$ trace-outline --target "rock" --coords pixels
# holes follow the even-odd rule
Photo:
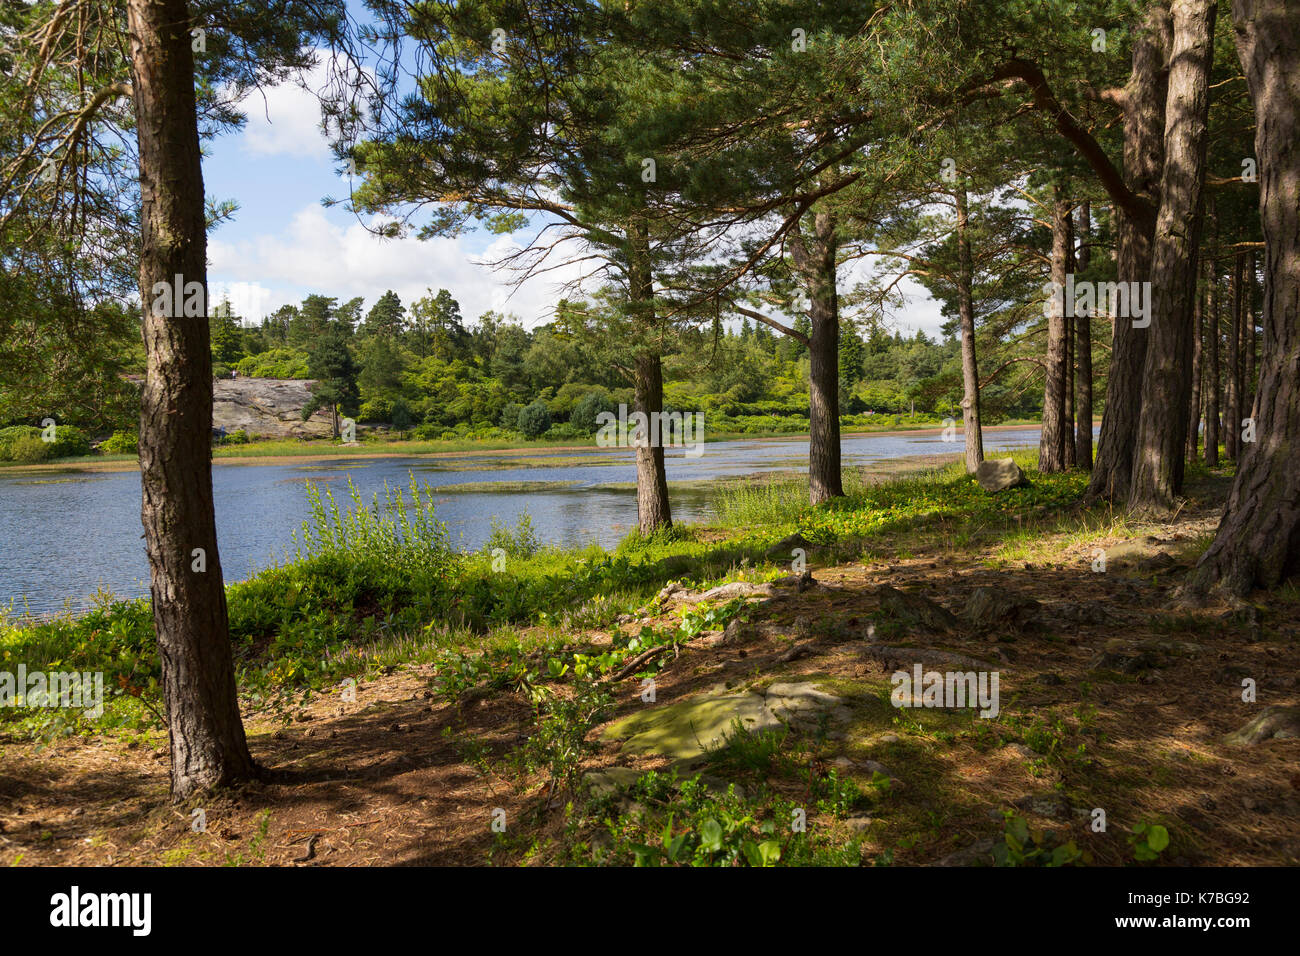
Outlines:
[[[840,698],[819,690],[815,684],[780,682],[772,685],[765,693],[732,691],[723,686],[672,704],[649,709],[611,724],[602,734],[603,739],[624,739],[623,750],[634,754],[657,754],[680,760],[690,760],[722,745],[735,731],[737,725],[751,733],[787,723],[802,727],[816,728],[823,715],[834,721],[846,722],[851,714]]]
[[[814,652],[817,643],[809,641],[795,644],[778,657],[778,662],[787,663],[811,656]]]
[[[656,596],[655,602],[660,604],[667,603],[679,598],[682,595],[686,595],[691,592],[679,582],[675,581],[669,581],[660,591]]]
[[[626,790],[641,776],[640,772],[632,768],[614,766],[601,770],[587,772],[582,777],[592,791],[599,794],[612,793],[618,790]]]
[[[686,604],[695,604],[703,602],[724,602],[737,598],[766,598],[772,596],[773,588],[772,584],[739,581],[721,585],[701,593],[693,594],[684,590],[675,596],[676,601]]]
[[[1235,746],[1252,746],[1269,739],[1290,739],[1300,737],[1300,706],[1288,706],[1274,705],[1266,708],[1250,722],[1237,730],[1225,736],[1224,743]]]
[[[311,387],[316,383],[312,380],[295,380],[240,377],[236,379],[223,378],[213,381],[213,428],[224,428],[227,433],[243,429],[250,437],[283,438],[327,437],[332,434],[332,423],[327,409],[319,409],[306,422],[301,419],[301,410],[311,399]]]
[[[1149,648],[1142,649],[1120,639],[1112,639],[1106,643],[1104,649],[1096,654],[1087,666],[1087,671],[1113,671],[1126,674],[1135,674],[1161,666],[1162,658],[1158,652]]]
[[[866,760],[861,765],[863,770],[874,775],[878,773],[890,778],[894,777],[892,773],[885,765],[873,760]]]
[[[933,601],[917,593],[903,591],[887,585],[882,585],[876,589],[875,593],[882,610],[899,619],[911,624],[922,626],[935,630],[955,630],[959,623],[954,615]]]
[[[1030,795],[1017,800],[1014,805],[1018,809],[1053,819],[1058,819],[1068,816],[1070,811],[1069,805],[1060,797],[1054,794],[1045,794],[1041,795]]]
[[[973,623],[981,625],[1005,625],[1023,627],[1033,622],[1041,610],[1041,606],[1037,601],[997,587],[979,587],[970,595],[964,610],[965,617]]]
[[[1177,563],[1167,552],[1159,551],[1154,555],[1138,560],[1136,567],[1138,571],[1146,573],[1161,572],[1177,567]]]
[[[988,838],[949,854],[930,865],[947,867],[954,866],[968,866],[993,865],[993,851],[997,841],[992,838]]]
[[[1031,760],[1038,759],[1040,755],[1024,744],[1018,743],[1013,743],[1007,745],[1001,749],[1000,753],[1008,757],[1015,759]]]
[[[727,625],[723,633],[721,643],[726,644],[732,644],[739,643],[743,638],[745,634],[745,624],[738,618],[733,618]]]
[[[791,560],[795,557],[792,553],[795,549],[802,549],[806,552],[814,545],[796,531],[775,544],[765,552],[765,557],[772,561]]]
[[[984,491],[991,493],[995,493],[1027,483],[1024,473],[1012,458],[984,460],[977,468],[975,474],[976,480]]]

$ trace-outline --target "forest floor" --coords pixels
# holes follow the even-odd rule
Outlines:
[[[793,862],[794,845],[754,821],[802,812],[815,862],[911,865],[1007,862],[1030,865],[1047,859],[1118,866],[1154,856],[1157,864],[1266,865],[1300,864],[1300,739],[1274,739],[1239,747],[1223,740],[1269,706],[1300,704],[1300,594],[1290,585],[1254,602],[1188,607],[1174,601],[1176,586],[1215,528],[1225,482],[1207,478],[1175,519],[1098,537],[1026,524],[1022,533],[980,532],[960,541],[937,531],[874,539],[870,549],[808,548],[810,579],[733,587],[745,609],[726,629],[703,630],[661,655],[651,704],[644,700],[643,670],[605,684],[614,695],[571,762],[586,783],[573,788],[525,755],[543,730],[535,702],[514,689],[447,696],[428,665],[399,666],[357,683],[353,701],[337,692],[308,700],[287,723],[252,713],[246,718],[251,747],[268,778],[205,802],[169,804],[166,736],[60,738],[47,745],[0,738],[0,865],[468,865],[677,859],[671,833],[701,821],[759,839],[772,832]],[[767,691],[775,684],[814,685],[833,705],[823,718],[774,724],[747,742],[738,734],[691,760],[637,748],[609,733],[622,718]],[[932,668],[999,672],[1000,713],[987,719],[971,708],[891,707],[891,673]],[[673,626],[690,596],[669,589],[620,629]],[[609,628],[572,631],[564,639],[594,654],[615,639]],[[663,780],[669,769],[702,776],[711,798]],[[692,838],[698,858],[724,858],[725,836]],[[1165,827],[1171,842],[1143,855],[1153,825]],[[1259,701],[1243,702],[1244,679],[1254,680]],[[735,852],[756,853],[753,838]]]

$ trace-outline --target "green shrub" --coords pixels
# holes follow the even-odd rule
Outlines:
[[[85,456],[91,454],[91,447],[89,439],[81,430],[73,426],[59,425],[55,429],[55,440],[50,443],[51,449],[51,457]]]
[[[498,420],[500,427],[513,431],[518,429],[519,417],[525,407],[515,402],[510,402],[504,406]]]
[[[519,412],[517,423],[518,430],[528,439],[537,439],[547,432],[552,425],[550,412],[546,404],[540,400],[536,400]]]
[[[14,460],[12,453],[12,446],[20,437],[35,437],[39,439],[41,430],[32,426],[18,425],[0,429],[0,460]]]
[[[10,460],[22,463],[34,463],[48,460],[53,457],[53,443],[46,442],[38,436],[23,435],[19,437],[8,446]]]
[[[100,452],[108,454],[134,454],[138,452],[138,437],[134,432],[119,430],[114,432],[98,446]]]
[[[587,392],[575,405],[570,415],[569,423],[579,434],[592,435],[596,433],[598,429],[597,417],[602,412],[613,411],[613,402],[609,395],[602,390]]]

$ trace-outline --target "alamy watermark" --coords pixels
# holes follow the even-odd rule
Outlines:
[[[1150,282],[1107,282],[1075,281],[1074,274],[1068,274],[1064,285],[1053,280],[1042,287],[1047,297],[1043,308],[1044,316],[1087,317],[1102,314],[1117,318],[1131,318],[1133,328],[1148,328],[1151,322],[1152,295]]]
[[[702,412],[658,412],[646,413],[638,411],[629,414],[625,404],[620,404],[618,415],[608,411],[599,413],[596,417],[597,428],[596,445],[603,448],[618,447],[684,447],[686,457],[697,458],[702,455],[704,444],[704,418]],[[632,435],[628,434],[628,427],[632,425]]]
[[[103,714],[103,672],[41,671],[28,672],[25,664],[19,664],[17,672],[0,671],[0,707],[57,707],[82,709],[87,717],[97,718]]]
[[[999,671],[940,672],[934,671],[924,672],[919,662],[914,665],[913,672],[897,671],[892,675],[891,703],[897,708],[955,708],[978,707],[980,718],[995,718],[999,712]]]

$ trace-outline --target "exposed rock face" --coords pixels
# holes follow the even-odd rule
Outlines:
[[[223,428],[229,433],[243,429],[251,437],[279,438],[328,437],[333,433],[328,409],[319,409],[306,421],[301,420],[301,410],[310,400],[313,380],[290,380],[240,377],[236,379],[222,378],[214,381],[214,427]]]
[[[980,463],[975,473],[976,480],[985,491],[994,493],[1024,484],[1026,480],[1023,472],[1012,458],[990,459]]]

